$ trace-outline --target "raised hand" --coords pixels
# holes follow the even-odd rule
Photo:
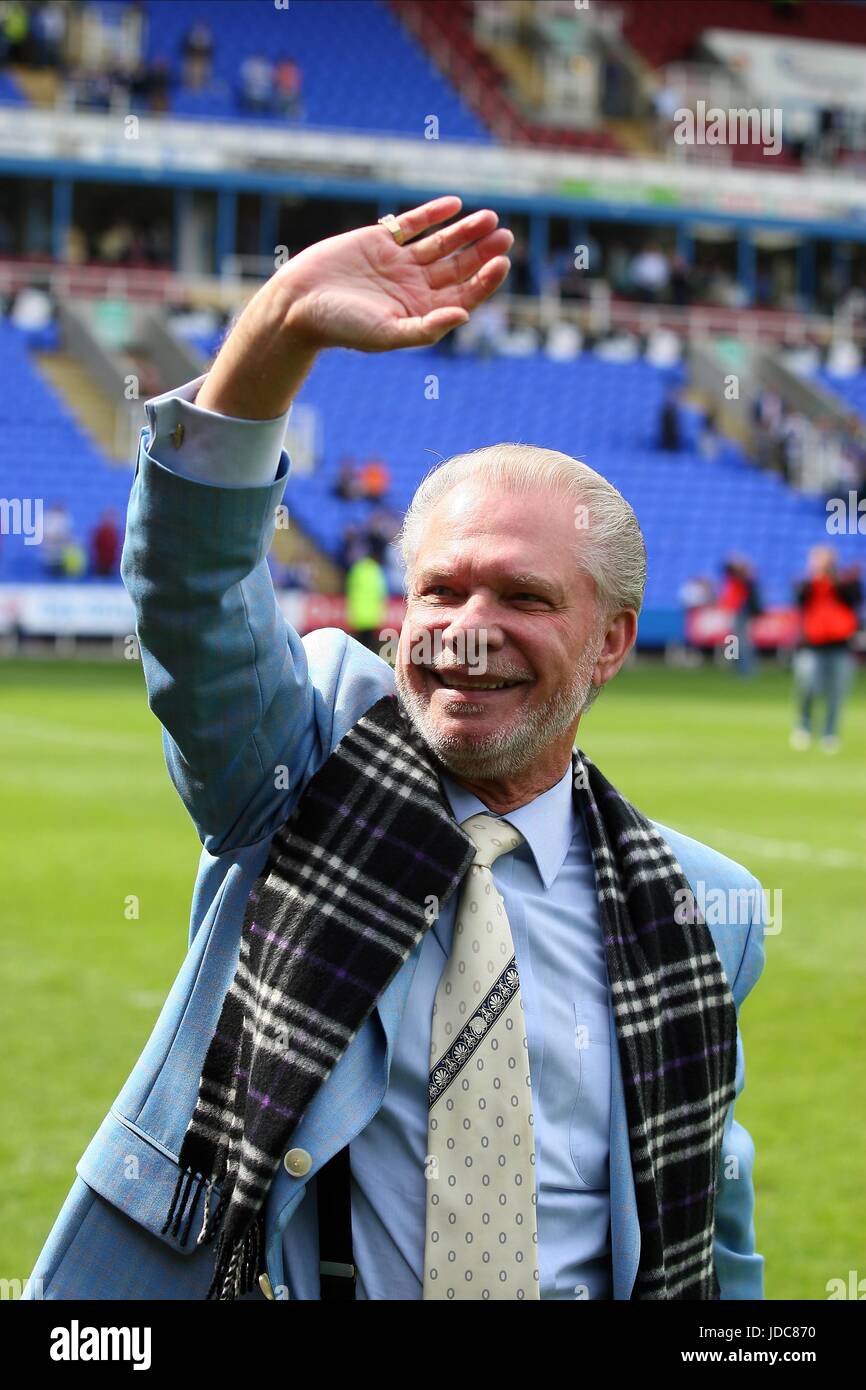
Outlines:
[[[497,213],[487,209],[473,213],[444,228],[440,224],[460,211],[461,199],[447,195],[398,215],[406,241],[401,246],[381,224],[368,226],[319,242],[288,261],[259,289],[235,323],[197,395],[196,404],[219,413],[249,419],[275,418],[288,408],[321,349],[340,346],[370,352],[430,345],[469,319],[470,313],[502,284],[511,266],[505,254],[514,242],[511,231],[498,227]]]
[[[486,208],[424,237],[420,236],[460,211],[461,199],[446,195],[397,216],[405,241],[401,246],[383,225],[367,226],[317,243],[286,264],[280,272],[292,288],[293,306],[290,321],[298,339],[317,349],[338,346],[373,352],[433,344],[449,331],[468,321],[471,312],[503,283],[511,266],[505,254],[514,242],[510,230],[498,227],[498,214]]]

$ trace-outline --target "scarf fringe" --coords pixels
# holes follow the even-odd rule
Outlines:
[[[230,1244],[225,1239],[225,1231],[220,1231],[215,1256],[215,1271],[205,1299],[232,1300],[252,1291],[256,1285],[264,1243],[263,1220],[259,1213],[242,1237]],[[210,1244],[218,1232],[228,1205],[228,1196],[224,1193],[214,1209],[211,1204],[216,1181],[187,1167],[179,1172],[168,1214],[161,1231],[164,1236],[170,1231],[184,1247],[189,1236],[196,1207],[203,1188],[205,1192],[203,1221],[196,1240],[197,1246]]]
[[[263,1218],[259,1213],[243,1235],[231,1245],[226,1239],[225,1230],[221,1232],[217,1246],[214,1276],[206,1295],[206,1300],[230,1301],[249,1293],[256,1287],[264,1243]]]
[[[214,1211],[211,1207],[212,1196],[217,1180],[196,1172],[188,1167],[179,1172],[168,1214],[161,1230],[163,1236],[169,1232],[178,1239],[180,1245],[185,1246],[189,1237],[196,1207],[203,1188],[205,1193],[203,1222],[196,1241],[197,1245],[210,1243],[215,1236],[229,1200],[222,1195]],[[187,1221],[181,1232],[181,1225],[185,1216]]]

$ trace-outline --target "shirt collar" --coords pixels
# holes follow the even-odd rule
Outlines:
[[[563,865],[578,824],[575,815],[572,788],[572,768],[571,763],[559,781],[533,800],[501,817],[521,832],[530,850],[545,890],[549,890]],[[458,823],[477,813],[495,814],[472,793],[457,783],[447,772],[442,771],[441,779],[453,813]]]

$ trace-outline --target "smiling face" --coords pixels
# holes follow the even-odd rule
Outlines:
[[[620,615],[609,618],[600,610],[593,581],[574,561],[579,540],[573,499],[547,489],[518,493],[468,478],[446,493],[427,516],[411,575],[407,611],[397,653],[395,675],[399,697],[408,715],[431,749],[455,775],[476,779],[507,779],[532,769],[534,781],[558,780],[567,765],[581,711],[593,686],[602,684],[618,670],[633,640],[633,627]]]

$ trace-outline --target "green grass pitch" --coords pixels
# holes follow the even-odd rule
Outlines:
[[[766,938],[767,965],[741,1015],[748,1079],[737,1113],[756,1141],[757,1247],[765,1255],[767,1298],[825,1299],[828,1279],[866,1276],[866,874],[866,675],[862,672],[846,713],[840,754],[794,753],[787,747],[791,702],[790,677],[774,667],[747,683],[720,669],[676,670],[640,663],[620,675],[587,717],[578,740],[611,780],[648,815],[696,837],[748,866],[769,890],[783,891],[782,930]],[[4,1121],[0,1138],[0,1278],[25,1280],[73,1180],[75,1164],[126,1078],[146,1040],[184,954],[199,842],[164,769],[158,725],[148,710],[139,664],[68,663],[0,662],[0,884],[4,1020],[3,1073]],[[128,899],[138,899],[138,919],[128,916]]]

